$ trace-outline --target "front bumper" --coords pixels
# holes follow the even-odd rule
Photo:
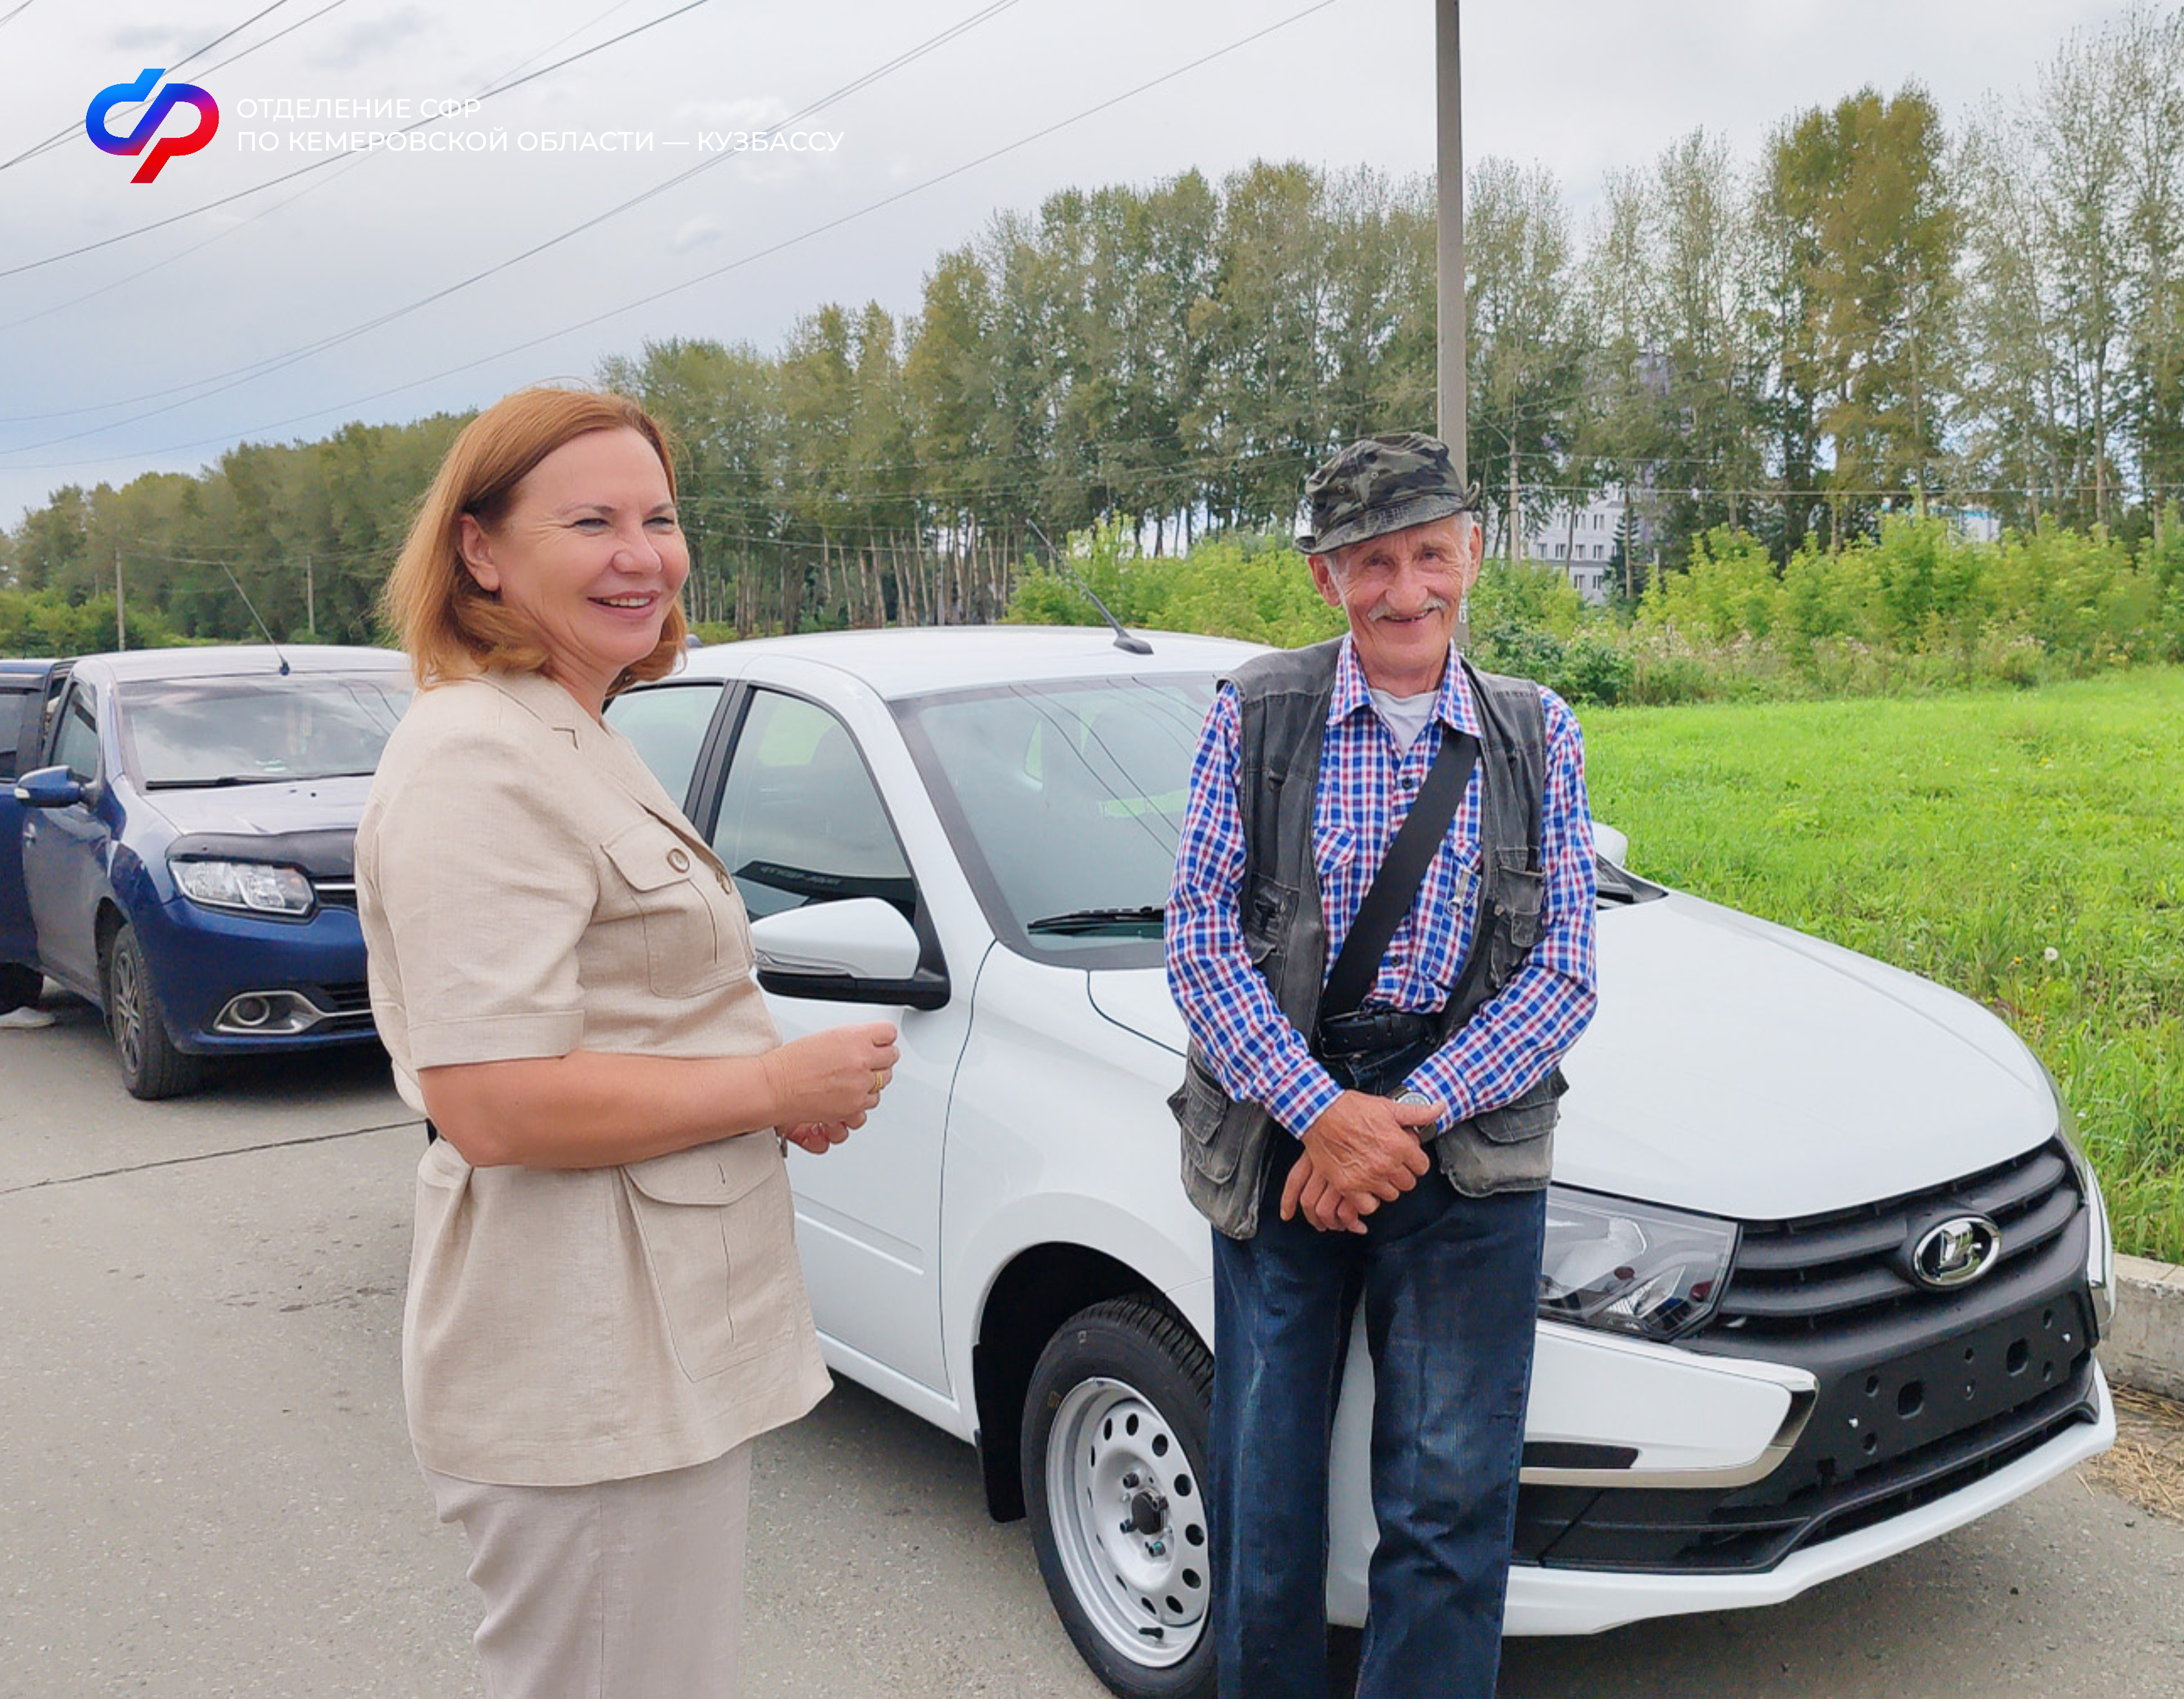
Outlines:
[[[1741,1573],[1685,1574],[1620,1572],[1518,1564],[1512,1568],[1504,1633],[1513,1635],[1590,1635],[1650,1618],[1766,1606],[1786,1602],[1819,1585],[1910,1549],[1999,1508],[2110,1447],[2116,1434],[2114,1407],[2097,1363],[2090,1370],[2086,1418],[2070,1423],[2036,1448],[1947,1494],[1878,1521],[1802,1547],[1769,1570]]]
[[[2092,1215],[2057,1150],[2046,1147],[1930,1197],[1808,1223],[1751,1260],[1762,1272],[1696,1335],[1670,1347],[1541,1323],[1530,1407],[1507,1622],[1509,1633],[1589,1633],[1645,1617],[1771,1603],[1968,1522],[2108,1447],[2114,1420],[2093,1351],[2098,1325],[2086,1275]],[[1903,1240],[1902,1223],[1970,1200],[1996,1212],[2011,1253],[1981,1283],[1937,1294],[1872,1278],[1872,1265],[1803,1267],[1804,1249]],[[1329,1606],[1333,1621],[1362,1621],[1372,1533],[1362,1420],[1371,1379],[1362,1348],[1354,1350],[1338,1421]]]
[[[192,1054],[250,1054],[359,1043],[376,1038],[367,991],[365,950],[357,915],[352,907],[324,905],[306,921],[276,921],[207,909],[177,897],[136,918],[137,930],[162,1015],[177,1048]],[[262,993],[295,993],[318,1013],[302,1031],[255,1033],[222,1026],[221,1016],[239,997]]]

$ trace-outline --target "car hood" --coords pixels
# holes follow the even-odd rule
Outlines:
[[[2056,1132],[2055,1108],[2036,1063],[2004,1024],[1970,1000],[1870,959],[1726,908],[1674,893],[1662,900],[1602,912],[1599,931],[1600,1011],[1564,1064],[1570,1084],[1557,1137],[1555,1177],[1562,1183],[1737,1218],[1772,1221],[1842,1209],[1946,1183],[2031,1149]],[[1185,1032],[1159,971],[1092,972],[1090,1000],[1103,1016],[1180,1055]]]
[[[346,828],[353,833],[361,818],[372,782],[369,775],[305,781],[200,788],[163,788],[143,793],[143,800],[180,833],[228,836],[280,836]]]

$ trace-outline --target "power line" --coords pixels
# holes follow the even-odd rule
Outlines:
[[[0,14],[0,26],[3,26],[34,3],[34,0],[21,0],[20,3],[3,14]]]
[[[1163,74],[904,189],[688,279],[490,354],[385,389],[237,432],[231,432],[151,450],[84,460],[14,466],[13,471],[63,470],[80,465],[98,465],[187,450],[275,430],[365,404],[472,370],[642,308],[801,244],[896,203],[1042,139],[1218,59],[1336,3],[1338,0],[1316,0],[1311,5]],[[42,445],[25,444],[16,453]]]
[[[179,70],[187,67],[190,61],[204,54],[287,3],[290,0],[272,0],[272,3],[202,47],[186,55],[170,70]],[[40,154],[74,135],[81,125],[72,123],[8,160],[0,162],[0,170],[4,170]]]
[[[306,345],[159,392],[70,411],[78,413],[131,405],[188,389],[200,392],[125,420],[18,445],[4,453],[25,452],[123,427],[265,376],[389,324],[515,265],[674,188],[733,157],[724,153],[711,157],[638,194],[516,254],[401,306]],[[992,0],[992,3],[876,68],[811,102],[769,128],[773,134],[856,93],[1018,3],[1021,0]]]
[[[312,14],[237,52],[218,64],[192,74],[199,76],[209,76],[306,25],[344,3],[348,0],[330,0],[330,3]],[[64,143],[75,134],[76,126],[70,126],[8,164],[16,163],[24,159],[38,157]],[[178,64],[173,70],[183,70],[184,65]]]
[[[309,165],[170,216],[42,259],[0,269],[0,278],[15,276],[92,252],[181,221],[325,168],[341,159],[365,150],[344,148]],[[476,97],[481,101],[495,97],[709,3],[709,0],[688,0],[688,3],[648,22]],[[405,134],[443,121],[449,114],[443,113],[428,119],[421,119],[392,134]]]
[[[164,268],[230,237],[332,184],[372,157],[371,149],[353,154],[341,168],[291,196],[214,232],[212,236],[131,272],[125,273],[91,291],[70,295],[47,307],[0,325],[0,331],[15,329],[76,307]],[[635,3],[635,0],[616,0],[606,9],[485,82],[473,97],[478,97],[615,13]],[[80,416],[129,403],[109,403],[0,418],[0,425],[33,422],[43,420]],[[194,382],[174,387],[137,399],[159,398],[195,386]],[[322,14],[317,13],[279,33],[284,35]],[[334,4],[346,3],[346,0],[334,0]]]

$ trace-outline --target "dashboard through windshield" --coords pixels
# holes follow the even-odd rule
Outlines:
[[[1166,676],[1036,682],[918,698],[897,705],[905,737],[998,937],[1031,958],[1076,966],[1156,966],[1162,963],[1161,917],[1178,845],[1193,755],[1216,688],[1212,675]]]
[[[123,686],[120,694],[123,740],[131,772],[147,789],[285,783],[370,774],[413,694],[407,674],[389,672],[141,682]]]

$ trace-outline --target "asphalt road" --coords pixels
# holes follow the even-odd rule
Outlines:
[[[139,1106],[124,1094],[92,1014],[59,1002],[55,1028],[0,1036],[0,1699],[128,1694],[292,1699],[476,1695],[462,1537],[435,1524],[402,1430],[397,1346],[417,1130],[370,1056],[238,1070],[186,1103]],[[2072,1477],[1970,1529],[1772,1611],[1660,1622],[1586,1641],[1513,1642],[1502,1693],[1560,1698],[1954,1699],[1958,1695],[2169,1699],[2184,1692],[2184,1532]],[[846,1384],[804,1423],[760,1445],[755,1486],[745,1699],[1100,1695],[1049,1612],[1023,1528],[987,1522],[970,1451]]]

